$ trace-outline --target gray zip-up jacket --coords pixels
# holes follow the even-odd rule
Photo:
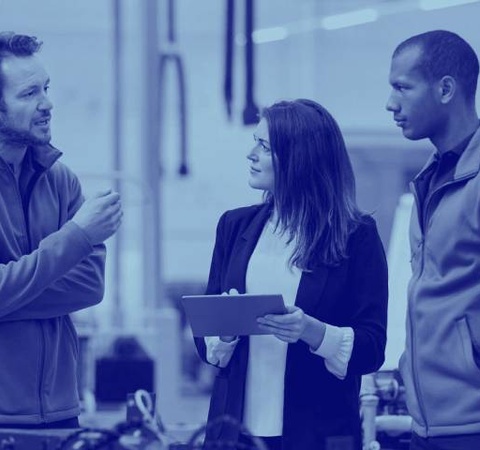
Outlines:
[[[83,230],[70,220],[83,202],[79,181],[67,167],[57,161],[62,153],[48,145],[28,149],[23,163],[21,181],[17,182],[9,166],[0,157],[0,424],[34,424],[76,417],[80,413],[76,381],[76,362],[78,354],[78,341],[69,313],[99,303],[103,297],[105,250],[104,245],[92,246]]]
[[[408,290],[408,303],[406,349],[400,360],[400,370],[406,386],[408,409],[413,418],[413,431],[422,436],[432,436],[480,433],[480,369],[475,360],[475,354],[480,350],[480,130],[477,130],[456,165],[453,180],[444,183],[435,189],[423,209],[428,212],[429,205],[435,201],[435,209],[423,219],[422,209],[418,197],[418,186],[433,162],[433,156],[413,182],[413,190],[416,197],[416,205],[412,213],[410,229],[412,276]]]

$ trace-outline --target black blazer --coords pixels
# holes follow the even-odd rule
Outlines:
[[[359,390],[362,375],[376,371],[383,364],[386,339],[387,302],[388,295],[386,259],[374,220],[366,215],[364,221],[351,235],[348,244],[348,258],[336,267],[319,265],[310,272],[302,272],[295,304],[308,314],[331,325],[353,327],[355,335],[354,345],[345,380],[340,380],[326,369],[323,358],[311,353],[308,345],[301,341],[288,345],[285,374],[283,437],[285,450],[321,450],[328,439],[335,439],[339,436],[353,436],[360,449]],[[222,215],[218,224],[207,289],[207,294],[219,294],[235,287],[241,294],[246,292],[246,272],[249,260],[269,215],[269,204],[262,204],[228,211]],[[227,414],[239,420],[243,418],[244,395],[249,346],[249,337],[241,337],[226,368],[220,369],[214,383],[209,412],[209,421],[223,414]],[[210,428],[206,440],[237,440],[238,433],[234,426],[226,424]],[[207,362],[204,339],[195,339],[198,351],[203,360]]]

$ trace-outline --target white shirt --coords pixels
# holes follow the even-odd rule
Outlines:
[[[245,396],[244,415],[244,424],[255,436],[277,436],[282,435],[283,415],[284,379],[288,344],[271,335],[251,335],[250,339]],[[301,275],[301,271],[297,268],[289,269],[288,260],[292,252],[294,242],[287,244],[287,237],[275,233],[273,224],[268,221],[259,239],[255,249],[250,259],[246,275],[246,287],[248,293],[261,294],[282,294],[286,306],[294,305]]]

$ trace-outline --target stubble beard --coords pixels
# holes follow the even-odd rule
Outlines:
[[[0,110],[0,139],[4,144],[14,146],[30,146],[45,145],[51,142],[51,136],[49,135],[44,138],[39,138],[33,135],[32,133],[19,130],[13,128],[7,124],[2,116],[2,112]]]

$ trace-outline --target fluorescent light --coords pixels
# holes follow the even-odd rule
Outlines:
[[[270,42],[282,40],[288,37],[288,30],[284,27],[272,27],[270,28],[266,28],[253,31],[252,36],[253,41],[257,44]]]
[[[328,30],[343,28],[349,27],[362,24],[373,22],[377,20],[379,16],[378,10],[371,8],[367,8],[345,13],[327,16],[322,19],[322,27]]]
[[[420,0],[420,9],[427,10],[432,10],[439,9],[461,5],[475,3],[479,0]]]

